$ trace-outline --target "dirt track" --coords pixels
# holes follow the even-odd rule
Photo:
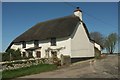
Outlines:
[[[31,75],[22,77],[19,78],[117,78],[118,76],[118,56],[116,55],[110,55],[108,56],[104,59],[99,60],[95,60],[93,64],[92,65],[91,60],[84,61],[75,63],[68,67],[64,68],[49,72],[46,72],[38,74]]]

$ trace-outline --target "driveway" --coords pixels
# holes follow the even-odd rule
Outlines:
[[[118,56],[116,55],[109,55],[104,59],[98,60],[94,60],[93,62],[93,59],[79,62],[73,64],[67,67],[59,69],[54,71],[46,72],[41,73],[27,76],[19,77],[22,78],[117,78],[118,76]]]

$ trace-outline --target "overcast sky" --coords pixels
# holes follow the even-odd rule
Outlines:
[[[118,6],[116,2],[112,3],[108,2],[105,3],[101,2],[76,2],[70,4],[68,3],[62,3],[56,2],[58,3],[53,2],[49,2],[45,3],[41,2],[22,2],[16,3],[18,2],[11,3],[13,2],[5,3],[5,1],[2,5],[2,29],[3,37],[2,39],[3,47],[2,51],[4,51],[15,38],[27,30],[31,27],[35,25],[36,23],[41,22],[52,19],[67,16],[73,14],[74,9],[75,11],[75,7],[79,6],[80,8],[83,12],[83,20],[87,26],[87,27],[90,33],[91,32],[97,31],[99,32],[105,36],[113,32],[117,32],[118,30]]]

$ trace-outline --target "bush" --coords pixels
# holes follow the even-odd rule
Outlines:
[[[20,49],[17,49],[14,53],[13,57],[15,57],[12,59],[16,60],[18,60],[22,59],[21,54],[21,53]]]
[[[4,53],[2,53],[2,61],[9,61],[10,59],[10,54],[6,52]]]
[[[20,49],[15,50],[13,49],[9,49],[8,51],[2,54],[2,61],[9,61],[14,60],[18,60],[22,59],[21,54],[21,53]]]

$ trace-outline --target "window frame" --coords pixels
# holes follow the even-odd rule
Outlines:
[[[34,43],[34,47],[39,47],[39,40],[35,40]]]
[[[22,41],[22,48],[26,48],[26,42],[24,41]]]
[[[56,39],[57,38],[53,37],[51,39],[51,46],[56,46],[57,44],[56,43]]]

